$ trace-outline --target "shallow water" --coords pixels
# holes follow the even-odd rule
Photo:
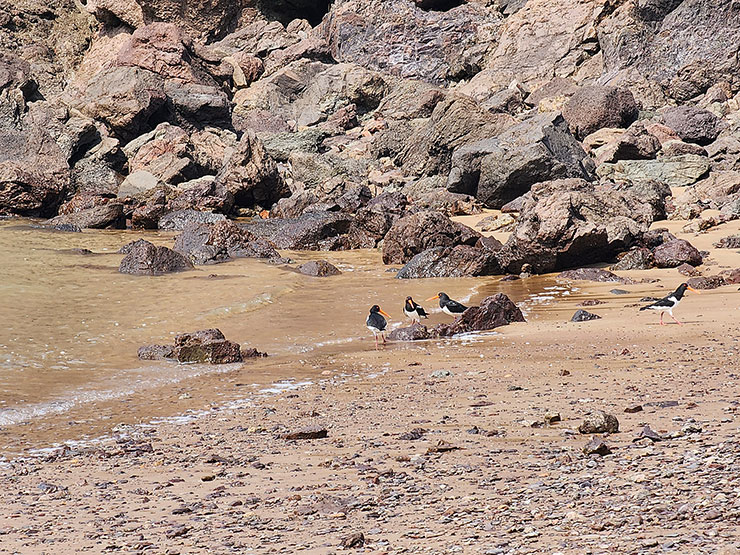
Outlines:
[[[542,293],[560,295],[561,291],[543,289],[554,284],[537,279],[501,283],[497,278],[399,280],[381,263],[379,251],[327,253],[280,253],[297,261],[324,257],[342,269],[343,275],[327,278],[314,278],[255,260],[242,259],[178,274],[154,277],[130,276],[116,272],[121,259],[118,248],[141,236],[155,243],[171,246],[173,234],[86,230],[82,233],[65,233],[42,230],[25,220],[0,221],[0,313],[4,321],[0,331],[0,455],[15,454],[63,440],[94,437],[121,423],[145,422],[253,394],[283,380],[316,379],[323,370],[332,370],[331,353],[374,348],[364,323],[369,307],[376,303],[392,315],[391,328],[404,324],[402,301],[409,293],[419,301],[444,290],[454,298],[471,302],[498,291],[505,291],[527,311]],[[235,365],[213,366],[141,361],[135,356],[140,345],[171,342],[174,334],[217,326],[230,339],[269,353],[271,357]],[[450,321],[429,302],[430,324]],[[82,254],[74,249],[90,249],[94,254]]]

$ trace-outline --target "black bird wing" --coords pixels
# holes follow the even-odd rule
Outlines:
[[[640,308],[640,311],[649,309],[654,308],[670,308],[675,305],[676,301],[672,294],[668,296],[663,298],[650,304]]]
[[[416,305],[416,311],[420,318],[428,318],[428,315],[423,307]]]
[[[444,306],[446,306],[450,312],[457,313],[461,313],[465,311],[468,307],[456,301],[450,299],[445,302]]]
[[[381,331],[385,331],[387,324],[386,320],[380,313],[371,313],[366,321],[367,325],[375,328]]]

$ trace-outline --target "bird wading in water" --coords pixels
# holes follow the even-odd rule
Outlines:
[[[682,283],[673,293],[659,300],[640,308],[640,311],[649,310],[660,311],[660,325],[666,325],[663,321],[663,313],[668,312],[671,317],[678,325],[684,325],[674,317],[671,311],[678,306],[687,290],[693,291],[698,294],[699,292],[691,287],[686,283]]]
[[[444,292],[440,292],[435,296],[426,300],[429,301],[439,299],[439,305],[443,312],[449,315],[458,316],[462,314],[468,307],[452,299]]]
[[[373,305],[370,310],[370,312],[366,322],[368,329],[373,333],[375,340],[376,348],[378,348],[378,336],[382,337],[383,344],[386,344],[385,333],[387,322],[385,317],[390,318],[390,316],[386,313],[377,305]]]
[[[419,305],[413,300],[411,296],[408,296],[405,301],[404,308],[404,312],[405,316],[409,318],[414,322],[419,322],[423,318],[429,318],[424,308]]]

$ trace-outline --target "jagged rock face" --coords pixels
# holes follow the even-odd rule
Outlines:
[[[441,84],[450,81],[472,76],[480,70],[487,49],[493,45],[501,19],[494,11],[484,9],[473,3],[463,4],[448,11],[425,11],[416,7],[410,0],[393,2],[378,0],[350,0],[336,3],[319,30],[330,45],[333,59],[343,62],[351,62],[396,76]]]
[[[192,264],[182,255],[164,246],[156,246],[149,242],[141,239],[131,244],[119,267],[119,272],[128,274],[143,275],[160,275],[168,273],[186,271],[192,269]]]
[[[508,129],[496,137],[468,144],[456,150],[453,156],[447,186],[449,191],[475,195],[480,202],[491,208],[498,208],[524,194],[536,183],[556,178],[577,177],[591,179],[591,174],[585,166],[587,158],[585,151],[569,132],[563,119],[558,113],[546,113],[529,119]]]
[[[257,237],[248,231],[237,226],[234,222],[224,220],[213,223],[199,223],[192,221],[184,225],[182,233],[176,237],[174,250],[188,258],[192,263],[197,265],[212,264],[226,261],[230,258],[238,258],[245,257],[274,259],[280,257],[270,242],[262,238]]]
[[[190,32],[193,36],[214,37],[221,36],[236,26],[238,17],[243,9],[256,3],[252,0],[135,0],[140,7],[142,20],[146,23],[162,21],[176,23]],[[123,7],[132,2],[115,2],[121,6],[118,17],[123,20],[134,20],[138,18],[133,5]]]
[[[731,76],[737,76],[740,66],[736,53],[737,38],[740,33],[740,14],[733,0],[683,0],[685,1],[656,2],[624,3],[598,26],[598,36],[603,52],[605,74],[611,82],[618,81],[634,87],[633,91],[644,92],[643,100],[656,100],[646,106],[657,106],[663,95],[679,101],[686,101],[704,92],[712,85]],[[659,91],[656,96],[650,89]]]
[[[383,244],[383,261],[387,264],[398,264],[407,262],[416,255],[432,247],[452,247],[458,245],[475,245],[481,235],[472,229],[462,224],[453,221],[437,212],[421,211],[404,217],[395,222],[386,235]]]
[[[616,253],[636,243],[648,229],[653,220],[653,207],[630,190],[620,190],[612,186],[595,186],[581,179],[566,179],[541,183],[533,187],[523,203],[516,229],[498,254],[499,262],[505,271],[518,273],[526,262],[538,273],[608,260]]]

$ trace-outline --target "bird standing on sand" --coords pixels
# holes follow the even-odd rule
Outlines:
[[[439,299],[439,305],[443,312],[449,315],[458,316],[462,314],[468,307],[452,299],[444,292],[440,292],[435,296],[426,300],[429,301]]]
[[[674,317],[671,311],[678,306],[687,289],[694,292],[699,293],[699,292],[691,287],[686,283],[682,283],[673,293],[649,305],[640,308],[640,311],[645,310],[651,310],[660,311],[660,325],[666,325],[663,321],[663,316],[664,312],[668,312],[671,317],[678,325],[684,325]]]
[[[373,305],[370,310],[370,312],[366,322],[368,329],[374,334],[376,347],[378,349],[378,335],[380,335],[384,345],[386,342],[385,335],[384,333],[387,326],[387,322],[384,316],[390,318],[390,316],[386,313],[377,305]]]
[[[404,314],[414,322],[419,322],[423,318],[429,318],[424,308],[419,305],[413,300],[411,296],[408,296],[405,301],[404,308]]]

